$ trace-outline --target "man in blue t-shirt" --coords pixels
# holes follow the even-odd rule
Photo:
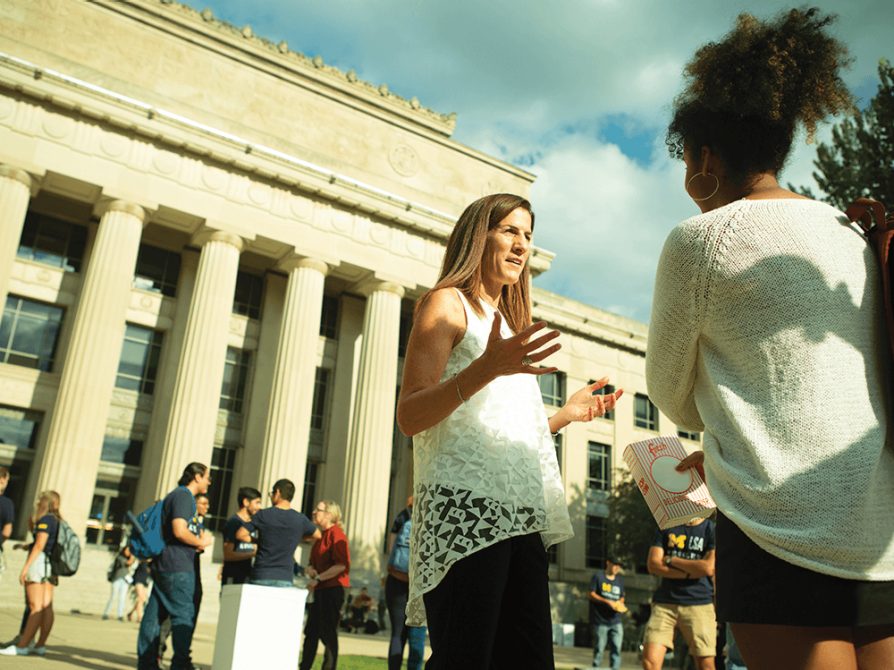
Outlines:
[[[610,666],[612,670],[619,670],[621,663],[621,651],[623,639],[623,625],[620,614],[626,611],[624,580],[620,573],[622,565],[618,559],[606,559],[604,570],[595,573],[591,581],[588,597],[590,604],[590,622],[594,630],[594,649],[593,668],[600,667],[605,647],[609,646]]]
[[[195,534],[188,527],[196,515],[196,495],[206,493],[211,482],[210,469],[202,463],[189,463],[179,481],[179,486],[164,498],[162,510],[162,533],[166,544],[161,554],[153,560],[152,567],[154,586],[141,623],[138,639],[138,670],[159,670],[158,659],[161,623],[170,616],[174,656],[170,665],[171,670],[188,670],[192,667],[190,650],[195,622],[195,557],[197,551],[202,551],[212,544],[213,539],[211,533]]]
[[[716,650],[716,619],[713,602],[713,583],[715,547],[714,521],[695,519],[685,525],[677,526],[658,532],[648,555],[648,569],[651,574],[661,577],[660,586],[653,595],[652,611],[644,636],[643,664],[644,670],[661,670],[667,649],[673,649],[674,628],[679,627],[699,670],[714,670]]]
[[[249,531],[252,542],[240,542],[236,537],[237,530],[248,527],[251,520],[262,507],[261,493],[253,487],[241,487],[238,492],[237,497],[239,508],[237,512],[227,520],[223,530],[223,565],[221,575],[222,585],[246,583],[249,579],[252,565],[251,560],[256,554],[256,548],[257,530]]]
[[[250,583],[264,586],[289,587],[293,586],[294,566],[295,562],[294,553],[300,541],[313,542],[321,538],[321,531],[303,514],[291,509],[291,504],[295,491],[295,485],[288,479],[281,479],[274,484],[271,493],[272,506],[257,512],[247,526],[237,530],[235,537],[240,542],[251,542],[251,531],[258,531],[257,541],[258,547],[251,573]]]
[[[10,474],[8,468],[0,466],[0,554],[2,554],[4,542],[11,536],[15,517],[15,511],[13,501],[5,496],[5,491],[9,482]],[[0,573],[2,573],[4,566],[4,560],[2,555],[0,555]]]

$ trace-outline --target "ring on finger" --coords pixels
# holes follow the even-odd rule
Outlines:
[[[530,356],[526,355],[521,360],[521,364],[524,366],[532,366],[534,362],[532,358]]]

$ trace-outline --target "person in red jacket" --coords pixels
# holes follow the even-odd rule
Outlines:
[[[338,504],[332,501],[319,501],[313,512],[313,520],[322,532],[322,536],[312,547],[309,565],[305,571],[310,580],[308,587],[314,594],[307,621],[300,670],[310,670],[315,659],[318,643],[321,639],[325,648],[324,667],[336,670],[338,653],[338,626],[339,616],[345,597],[345,589],[350,587],[349,571],[350,567],[350,556],[347,538],[341,526],[341,510]]]

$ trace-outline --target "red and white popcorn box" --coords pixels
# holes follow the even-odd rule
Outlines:
[[[716,507],[704,481],[694,468],[679,473],[675,468],[688,454],[676,436],[663,436],[627,445],[624,451],[624,458],[660,529],[664,529],[689,522],[694,519],[708,517]]]

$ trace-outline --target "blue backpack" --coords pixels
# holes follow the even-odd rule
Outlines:
[[[127,515],[133,527],[129,543],[131,551],[137,559],[143,560],[157,557],[162,553],[166,545],[163,533],[163,500],[160,500],[136,516],[132,512],[128,511]]]
[[[409,573],[409,567],[410,539],[412,522],[409,518],[403,525],[396,537],[389,560],[388,566],[400,572]]]

